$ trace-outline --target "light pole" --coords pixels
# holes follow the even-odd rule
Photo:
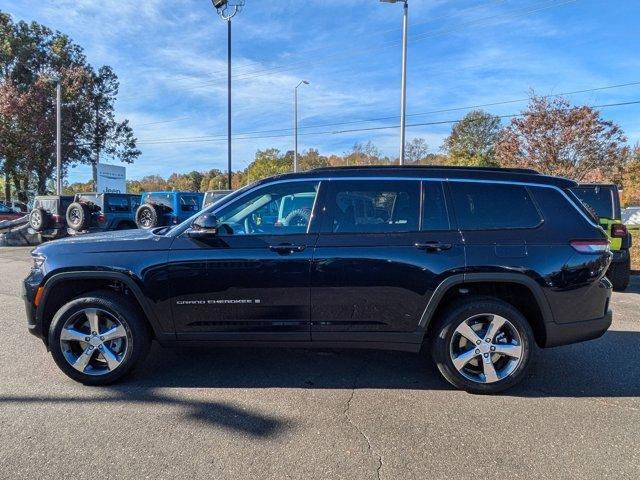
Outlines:
[[[408,25],[408,0],[379,0],[384,3],[394,3],[403,2],[403,42],[402,61],[401,112],[401,126],[400,139],[401,143],[400,150],[400,157],[399,161],[400,165],[404,165],[405,157],[405,141],[406,119],[406,86],[407,64],[407,47]]]
[[[61,132],[61,123],[62,119],[61,106],[61,99],[62,95],[61,86],[61,78],[58,76],[52,76],[49,80],[56,83],[56,195],[62,195],[62,172],[61,163],[62,159]]]
[[[309,81],[303,80],[294,88],[294,166],[294,172],[298,172],[298,88],[302,85],[309,85]]]
[[[227,22],[228,49],[227,62],[228,60],[227,76],[228,98],[228,189],[232,190],[232,116],[231,109],[232,105],[231,98],[231,41],[232,37],[231,20],[241,9],[244,5],[244,0],[237,0],[233,1],[225,0],[212,0],[212,3],[221,19]]]

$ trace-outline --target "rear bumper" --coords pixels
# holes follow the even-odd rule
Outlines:
[[[553,322],[546,323],[546,341],[544,347],[552,347],[581,342],[597,338],[603,335],[611,325],[612,321],[612,312],[609,308],[603,317],[592,320],[560,324]]]

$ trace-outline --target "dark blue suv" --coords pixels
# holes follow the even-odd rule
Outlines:
[[[150,229],[167,225],[176,225],[187,219],[200,210],[203,203],[204,194],[193,192],[149,192],[142,194],[141,203],[135,215],[135,220],[139,229]]]
[[[33,253],[34,267],[23,285],[29,330],[44,340],[59,367],[73,379],[88,384],[105,384],[119,379],[143,359],[153,338],[163,345],[347,347],[388,349],[430,353],[443,377],[455,386],[468,391],[490,393],[506,389],[523,378],[537,346],[552,347],[600,337],[611,325],[611,284],[604,275],[612,259],[606,234],[572,192],[575,182],[524,170],[424,167],[324,168],[267,179],[245,187],[174,227],[90,235],[40,246]]]

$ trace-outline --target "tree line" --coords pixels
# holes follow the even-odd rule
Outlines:
[[[62,169],[64,175],[69,167],[81,163],[93,165],[95,180],[97,163],[104,157],[130,163],[140,155],[134,134],[127,120],[116,120],[115,105],[119,84],[117,76],[110,66],[95,68],[88,63],[82,48],[66,35],[35,22],[14,22],[9,14],[0,11],[0,171],[4,179],[4,198],[11,199],[13,188],[18,199],[26,201],[28,192],[45,193],[56,167],[56,83],[60,82],[62,89]]]

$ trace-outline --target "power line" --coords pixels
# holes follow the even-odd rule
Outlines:
[[[407,117],[415,117],[443,113],[489,107],[523,102],[529,100],[529,98],[518,99],[510,100],[443,109],[429,111],[425,112],[408,114]],[[555,94],[542,95],[541,98],[552,98],[577,94],[587,93],[617,88],[640,85],[640,81],[625,83],[559,93]],[[355,124],[397,119],[398,115],[373,118],[311,125],[299,126],[299,130],[301,129],[320,128]],[[140,140],[144,143],[158,141],[189,140],[216,138],[225,136],[220,133],[215,135],[209,135],[160,139]],[[293,128],[284,128],[280,129],[262,130],[238,133],[235,135],[246,135],[263,134],[283,132],[292,132]]]
[[[299,135],[311,136],[324,135],[336,135],[348,133],[352,133],[387,130],[399,128],[401,125],[392,125],[388,126],[383,126],[353,129],[337,130],[300,133]],[[223,138],[209,138],[211,139],[189,140],[163,140],[144,142],[140,142],[148,145],[169,144],[194,143],[206,143],[220,141],[227,141]],[[407,124],[406,127],[432,126],[437,125],[454,124],[460,122],[461,118],[454,120],[448,120],[432,122],[426,122]],[[281,134],[279,135],[251,136],[238,136],[234,138],[237,140],[247,140],[277,138],[289,137],[289,134]],[[589,106],[592,108],[604,108],[620,106],[626,106],[640,104],[640,100],[635,101],[623,102]],[[518,113],[520,114],[496,115],[495,117],[502,119],[517,117],[526,115],[526,113]]]

